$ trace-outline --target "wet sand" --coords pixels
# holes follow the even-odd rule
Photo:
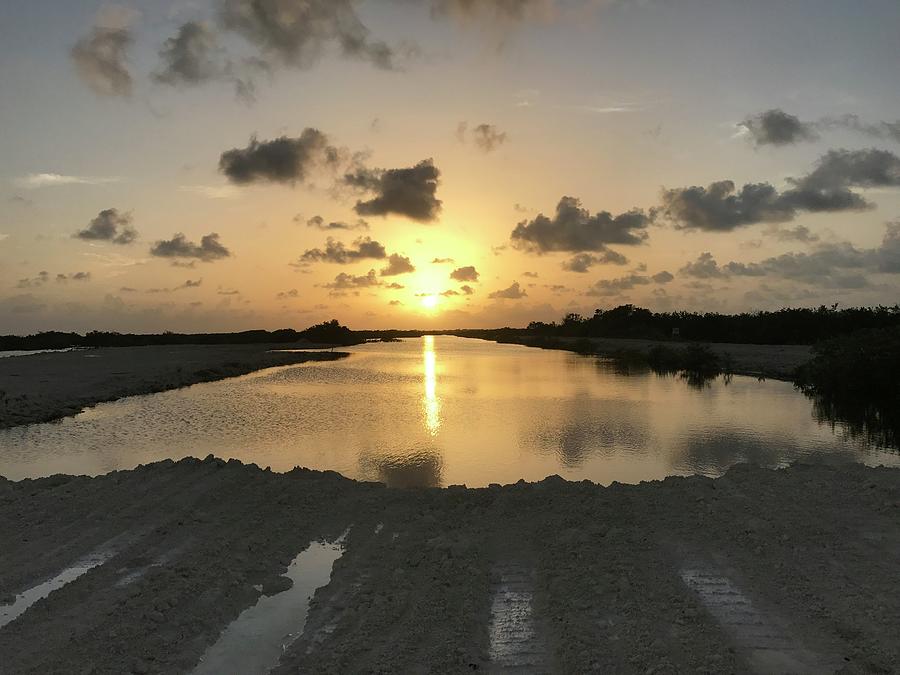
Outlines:
[[[15,601],[19,594],[88,559],[104,561],[38,602],[0,629],[0,673],[190,673],[225,628],[265,593],[274,596],[291,584],[282,578],[294,558],[316,540],[334,541],[350,528],[328,583],[314,594],[306,620],[289,637],[273,672],[596,672],[641,673],[898,672],[900,647],[900,470],[797,465],[779,472],[738,465],[720,479],[676,478],[634,486],[569,483],[557,478],[502,487],[402,490],[351,481],[334,474],[299,470],[283,474],[212,458],[160,463],[94,478],[61,476],[16,482],[0,480],[0,600]]]
[[[732,374],[752,376],[791,381],[795,370],[811,358],[811,348],[807,345],[770,345],[700,342],[726,361],[730,362]],[[597,338],[587,338],[597,355],[611,357],[623,351],[646,353],[655,346],[663,346],[676,349],[683,349],[689,343],[635,339]],[[563,338],[552,338],[565,348],[576,350],[578,343],[584,342],[585,338]],[[515,341],[516,343],[535,347],[543,346],[540,338],[526,338]]]
[[[0,359],[0,428],[49,421],[76,414],[86,407],[128,396],[152,393],[245,374],[264,368],[289,365],[311,361],[333,360],[344,357],[346,353],[322,351],[289,353],[268,350],[289,349],[290,345],[190,345],[105,348],[38,354]]]

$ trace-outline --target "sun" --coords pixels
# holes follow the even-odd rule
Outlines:
[[[424,308],[429,309],[434,309],[438,305],[439,299],[436,294],[429,294],[421,297],[421,303]]]

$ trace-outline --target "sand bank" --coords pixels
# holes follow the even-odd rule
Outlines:
[[[492,672],[509,668],[524,672],[708,673],[747,672],[896,672],[900,657],[900,471],[859,467],[795,466],[782,472],[737,466],[720,479],[676,478],[634,486],[569,483],[553,478],[539,483],[477,489],[394,490],[306,470],[280,474],[212,459],[168,462],[94,478],[55,477],[0,484],[0,595],[8,601],[101,550],[104,561],[37,603],[0,630],[0,671],[8,673],[189,673],[227,626],[264,594],[277,594],[291,584],[282,578],[297,554],[319,538],[333,541],[350,528],[328,583],[316,592],[298,635],[287,636],[274,672]]]
[[[0,428],[48,421],[76,414],[86,407],[128,396],[152,393],[244,374],[268,367],[289,365],[314,360],[332,360],[344,357],[345,353],[319,352],[276,352],[268,349],[286,349],[289,345],[177,345],[90,349],[32,355],[0,359]]]

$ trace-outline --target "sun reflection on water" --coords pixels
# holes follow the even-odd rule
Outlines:
[[[436,387],[437,383],[436,370],[436,353],[434,347],[434,336],[423,336],[423,368],[424,390],[423,404],[424,412],[424,426],[431,436],[437,435],[441,423],[440,412],[440,402],[437,396]]]

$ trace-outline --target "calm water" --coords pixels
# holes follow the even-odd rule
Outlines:
[[[900,465],[899,453],[867,445],[838,427],[817,423],[811,402],[788,383],[735,376],[729,383],[720,378],[701,388],[691,387],[683,379],[646,373],[622,375],[609,362],[568,353],[442,336],[357,346],[346,360],[273,369],[238,378],[104,404],[60,422],[0,431],[0,474],[14,479],[60,472],[96,474],[165,458],[214,454],[284,470],[300,465],[398,485],[479,485],[541,479],[551,474],[603,483],[640,481],[687,473],[719,474],[735,462],[749,461],[772,466],[815,455],[837,460]]]

